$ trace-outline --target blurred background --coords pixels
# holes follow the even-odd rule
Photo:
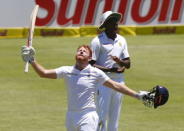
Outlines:
[[[118,12],[123,14],[119,27],[119,33],[126,38],[132,63],[131,69],[125,71],[126,81],[128,86],[138,91],[139,89],[148,90],[157,85],[162,85],[168,88],[170,92],[170,97],[167,104],[157,109],[152,109],[146,108],[141,102],[125,96],[124,105],[121,114],[119,131],[175,131],[183,131],[184,111],[183,97],[184,77],[184,52],[183,54],[184,46],[184,12],[183,8],[184,4],[184,0],[174,0],[170,1],[166,0],[77,0],[33,0],[29,1],[21,0],[8,0],[1,1],[0,8],[0,78],[0,131],[65,131],[65,116],[67,109],[67,97],[66,88],[63,80],[52,80],[39,78],[30,66],[29,73],[24,73],[24,62],[21,60],[20,51],[21,46],[26,44],[27,40],[28,30],[30,22],[30,17],[32,10],[37,3],[40,7],[38,12],[35,31],[33,41],[33,45],[36,50],[36,58],[41,64],[47,68],[55,68],[65,65],[73,65],[75,62],[74,56],[77,46],[84,44],[89,44],[93,37],[99,33],[98,27],[100,23],[102,13],[108,10]]]

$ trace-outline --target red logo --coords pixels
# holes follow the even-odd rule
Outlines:
[[[54,0],[35,0],[36,4],[38,4],[42,9],[47,11],[47,15],[43,17],[37,17],[36,25],[39,26],[51,25],[54,20],[57,24],[61,26],[72,25],[92,25],[96,24],[94,22],[98,13],[99,12],[97,12],[99,8],[103,8],[103,12],[114,9],[115,7],[116,0],[77,0],[76,3],[75,10],[74,8],[73,16],[67,17],[67,11],[70,10],[70,3],[75,1],[69,0],[61,0],[59,5],[56,6],[56,4]],[[145,5],[149,7],[147,11],[145,13],[145,11],[142,7],[144,6],[147,1],[143,0],[119,0],[118,3],[119,1],[118,7],[116,7],[117,12],[119,12],[123,14],[120,24],[127,24],[127,17],[131,17],[129,18],[137,25],[146,25],[155,20],[157,21],[157,24],[167,24],[169,20],[170,22],[171,23],[177,23],[181,22],[181,19],[183,11],[184,0],[150,0],[150,1],[149,5]],[[104,2],[103,6],[97,6],[102,2]],[[143,16],[142,14],[144,11],[145,15]],[[54,15],[57,14],[57,16]]]

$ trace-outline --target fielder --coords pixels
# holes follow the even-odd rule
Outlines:
[[[124,70],[130,68],[130,59],[128,51],[127,43],[124,37],[120,36],[117,32],[118,28],[118,22],[119,22],[121,18],[121,14],[110,11],[106,11],[102,16],[102,22],[100,26],[99,25],[99,29],[104,29],[104,31],[92,40],[91,45],[90,44],[92,51],[92,61],[90,62],[93,66],[98,68],[105,72],[111,79],[117,82],[124,84],[124,76],[123,74]],[[107,88],[102,85],[99,89],[98,102],[98,111],[100,118],[99,128],[101,128],[97,130],[102,131],[117,131],[118,129],[118,123],[121,109],[122,97],[123,97],[121,93],[117,92],[116,91],[109,88]]]
[[[22,57],[25,62],[29,62],[40,77],[54,79],[64,78],[65,81],[67,85],[68,97],[68,108],[66,120],[66,127],[68,131],[96,131],[98,126],[99,118],[96,111],[96,100],[97,88],[99,84],[102,84],[107,87],[140,100],[145,101],[145,99],[148,94],[148,92],[144,91],[136,92],[133,90],[129,88],[124,84],[116,82],[110,79],[104,72],[97,68],[93,67],[89,64],[89,60],[91,60],[92,53],[90,48],[88,47],[90,46],[83,45],[78,48],[75,57],[76,62],[74,66],[64,66],[54,69],[46,69],[37,62],[34,57],[35,51],[33,47],[31,47],[23,46],[21,52]]]

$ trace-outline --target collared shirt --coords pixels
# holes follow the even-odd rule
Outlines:
[[[96,108],[96,97],[97,89],[98,85],[102,84],[110,78],[105,74],[105,73],[98,69],[89,65],[84,69],[82,70],[81,71],[75,68],[75,66],[63,66],[59,68],[55,69],[57,76],[57,78],[64,78],[67,85],[68,95],[68,110],[71,111],[80,111],[89,108]]]
[[[118,67],[118,64],[113,60],[112,60],[111,56],[115,56],[121,59],[128,58],[129,56],[128,50],[127,43],[124,37],[123,37],[118,34],[117,33],[117,37],[113,40],[107,37],[106,33],[104,32],[103,32],[100,34],[92,40],[91,45],[90,44],[92,51],[92,59],[95,60],[97,65],[99,65],[110,68],[114,67]],[[119,74],[115,76],[119,77],[123,75],[119,73],[115,73],[117,74]],[[109,74],[114,74],[114,73],[106,73]]]

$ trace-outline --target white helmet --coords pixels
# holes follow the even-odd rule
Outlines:
[[[102,17],[101,24],[99,27],[99,29],[102,29],[104,26],[105,22],[107,22],[110,18],[114,17],[118,20],[116,21],[120,21],[121,17],[121,14],[119,13],[114,12],[110,11],[105,11],[107,12],[103,13]]]

